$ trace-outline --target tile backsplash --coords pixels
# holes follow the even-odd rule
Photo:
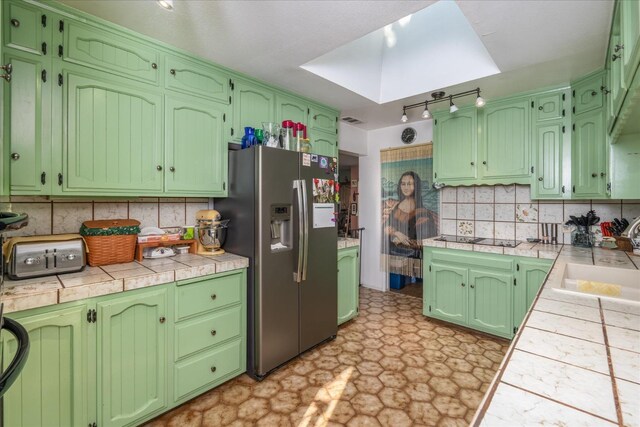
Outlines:
[[[440,223],[441,234],[490,238],[525,240],[529,237],[539,238],[540,223],[553,223],[562,224],[569,220],[570,215],[579,216],[587,213],[590,209],[594,209],[602,221],[609,221],[615,218],[625,218],[629,220],[640,215],[640,200],[591,200],[569,201],[539,201],[530,199],[530,187],[525,185],[499,185],[495,186],[461,187],[446,187],[441,190]],[[569,242],[570,234],[563,235],[560,231],[558,238],[559,243]]]
[[[87,220],[114,219],[131,218],[141,222],[141,227],[152,226],[164,228],[195,224],[195,214],[197,210],[213,208],[213,200],[206,198],[141,198],[133,200],[89,200],[75,199],[71,200],[61,199],[50,200],[45,197],[12,197],[10,202],[1,203],[0,209],[18,212],[26,212],[29,216],[29,223],[25,228],[5,234],[9,237],[68,233],[77,233],[82,223]]]

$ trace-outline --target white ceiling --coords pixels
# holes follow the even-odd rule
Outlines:
[[[373,129],[398,124],[402,105],[425,100],[427,94],[379,105],[368,99],[300,68],[305,63],[434,3],[430,0],[402,1],[314,0],[296,1],[214,1],[174,0],[174,12],[166,12],[152,0],[61,0],[65,4],[186,50],[220,64],[341,109],[343,116],[349,115],[366,122],[358,127]],[[444,89],[448,92],[466,90],[481,86],[484,98],[490,98],[566,82],[603,66],[613,5],[609,0],[548,1],[544,0],[455,1],[482,41],[502,73]],[[410,121],[419,120],[420,110],[408,112]],[[433,58],[434,67],[438,65],[438,58]]]

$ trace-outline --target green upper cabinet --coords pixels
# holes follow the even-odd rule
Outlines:
[[[162,410],[167,404],[167,350],[168,322],[166,322],[167,310],[167,288],[158,290],[151,288],[140,292],[97,303],[98,349],[98,386],[99,400],[103,404],[98,408],[100,421],[99,426],[119,426],[130,425],[150,414]]]
[[[530,165],[530,145],[529,122],[530,114],[529,97],[487,104],[484,109],[482,132],[482,162],[481,175],[483,179],[506,179],[505,183],[517,182],[517,178],[523,178],[524,182],[528,183]]]
[[[468,320],[471,327],[501,336],[512,337],[512,319],[511,306],[513,274],[477,269],[469,269],[469,297]]]
[[[317,154],[324,156],[331,157],[338,157],[338,138],[336,134],[328,133],[315,130],[312,130],[308,135],[311,145],[311,152]]]
[[[337,281],[338,285],[338,325],[352,319],[358,315],[359,295],[359,268],[358,257],[359,247],[352,247],[338,250],[338,277]]]
[[[611,128],[619,112],[628,88],[625,81],[622,46],[621,47],[620,21],[621,3],[619,2],[615,10],[614,19],[609,44],[609,48],[606,60],[606,67],[608,71],[608,78],[607,91],[608,95],[606,105],[609,116],[607,122],[607,129]]]
[[[276,122],[280,124],[287,119],[297,123],[302,123],[308,126],[308,116],[310,109],[308,103],[301,99],[283,94],[277,93],[275,98],[276,106]]]
[[[20,2],[13,0],[6,0],[2,2],[3,10],[3,20],[2,25],[4,46],[12,48],[40,56],[44,56],[53,49],[48,36],[50,27],[53,23],[48,12],[26,2]]]
[[[11,53],[6,53],[3,58],[5,64],[12,64],[11,83],[4,86],[4,125],[5,139],[9,145],[10,190],[12,195],[50,195],[52,178],[51,169],[51,81],[53,74],[48,66],[49,61],[42,61],[41,57],[11,50]]]
[[[311,104],[309,114],[309,121],[308,126],[309,130],[315,130],[330,133],[337,134],[338,123],[337,122],[337,116],[335,111],[322,107]]]
[[[602,72],[580,81],[573,86],[573,94],[574,114],[579,114],[593,110],[600,109],[603,105],[603,85],[604,85]]]
[[[600,198],[605,196],[606,180],[607,176],[606,169],[606,139],[603,123],[604,119],[602,110],[597,109],[576,117],[574,121],[574,126],[572,146],[572,190],[574,198]]]
[[[518,328],[524,319],[526,313],[533,302],[553,262],[549,260],[529,258],[518,258],[517,263],[516,283],[514,281],[513,308],[513,326]]]
[[[132,194],[139,195],[161,193],[163,188],[162,157],[162,99],[160,95],[128,87],[117,80],[65,71],[64,75],[65,87],[63,110],[67,126],[64,150],[63,181],[63,192],[92,195],[97,194]]]
[[[160,52],[135,38],[118,31],[113,31],[104,27],[99,27],[82,23],[71,19],[64,19],[63,24],[64,42],[62,46],[63,60],[88,67],[126,77],[139,81],[158,85],[160,77]]]
[[[87,398],[88,390],[86,336],[87,332],[86,305],[58,310],[52,310],[25,316],[11,314],[8,316],[19,321],[29,333],[30,349],[26,364],[16,381],[4,396],[4,425],[13,427],[64,426],[84,427],[88,424],[87,409]],[[16,340],[12,335],[4,334],[2,338],[2,349],[5,368],[12,359],[16,351]]]
[[[226,159],[227,153],[226,143],[223,138],[225,111],[227,107],[217,103],[171,96],[165,99],[166,118],[165,145],[166,167],[165,176],[166,183],[164,192],[185,195],[214,195],[222,196],[226,195],[227,163]]]
[[[191,95],[208,98],[225,104],[229,104],[231,100],[230,93],[230,75],[224,72],[207,65],[200,64],[196,62],[173,55],[166,55],[164,64],[165,82],[166,88],[182,92]]]
[[[560,122],[553,123],[545,123],[535,126],[533,135],[534,139],[534,173],[531,183],[531,193],[533,199],[544,199],[563,198],[566,188],[563,182],[563,140],[566,127]]]
[[[233,79],[233,101],[232,142],[240,143],[244,134],[244,127],[261,128],[263,122],[272,122],[275,117],[275,94],[271,89],[256,83],[241,79]]]
[[[424,309],[427,315],[441,319],[461,324],[466,324],[468,317],[468,307],[467,300],[468,298],[467,287],[469,276],[469,271],[467,268],[455,267],[433,263],[429,277],[430,297],[429,306]]]
[[[435,159],[434,174],[434,180],[442,183],[472,181],[478,177],[477,158],[477,110],[475,106],[461,109],[451,115],[448,111],[434,116],[434,155]]]
[[[621,44],[620,48],[614,47],[614,53],[622,51],[624,82],[625,87],[629,88],[633,79],[640,60],[640,2],[635,0],[618,1],[618,7],[621,8]]]
[[[538,95],[533,97],[532,103],[531,105],[533,109],[533,117],[532,119],[534,123],[538,123],[561,119],[567,115],[564,106],[564,102],[566,95],[564,91],[554,91]]]

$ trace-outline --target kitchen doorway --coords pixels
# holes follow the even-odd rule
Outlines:
[[[359,238],[359,226],[358,222],[359,212],[359,188],[358,184],[359,178],[359,157],[340,151],[339,158],[340,206],[338,220],[338,237],[346,237]]]

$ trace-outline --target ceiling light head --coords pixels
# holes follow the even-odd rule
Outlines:
[[[458,107],[453,103],[452,98],[451,96],[449,97],[450,101],[450,113],[454,113],[458,111]]]
[[[477,92],[477,98],[475,102],[476,107],[479,108],[484,107],[486,103],[486,102],[480,95],[480,90],[478,87]]]
[[[173,0],[156,0],[159,5],[163,8],[169,11],[172,11],[174,7],[173,6]]]
[[[408,118],[406,114],[406,110],[407,109],[403,108],[403,114],[401,118],[401,122],[404,123],[406,123],[408,120]]]
[[[432,117],[431,114],[428,109],[428,103],[425,103],[425,108],[422,114],[422,118],[425,119],[429,119]]]
[[[445,93],[444,91],[436,91],[438,92],[434,92],[430,95],[436,100],[441,99],[444,97]]]

